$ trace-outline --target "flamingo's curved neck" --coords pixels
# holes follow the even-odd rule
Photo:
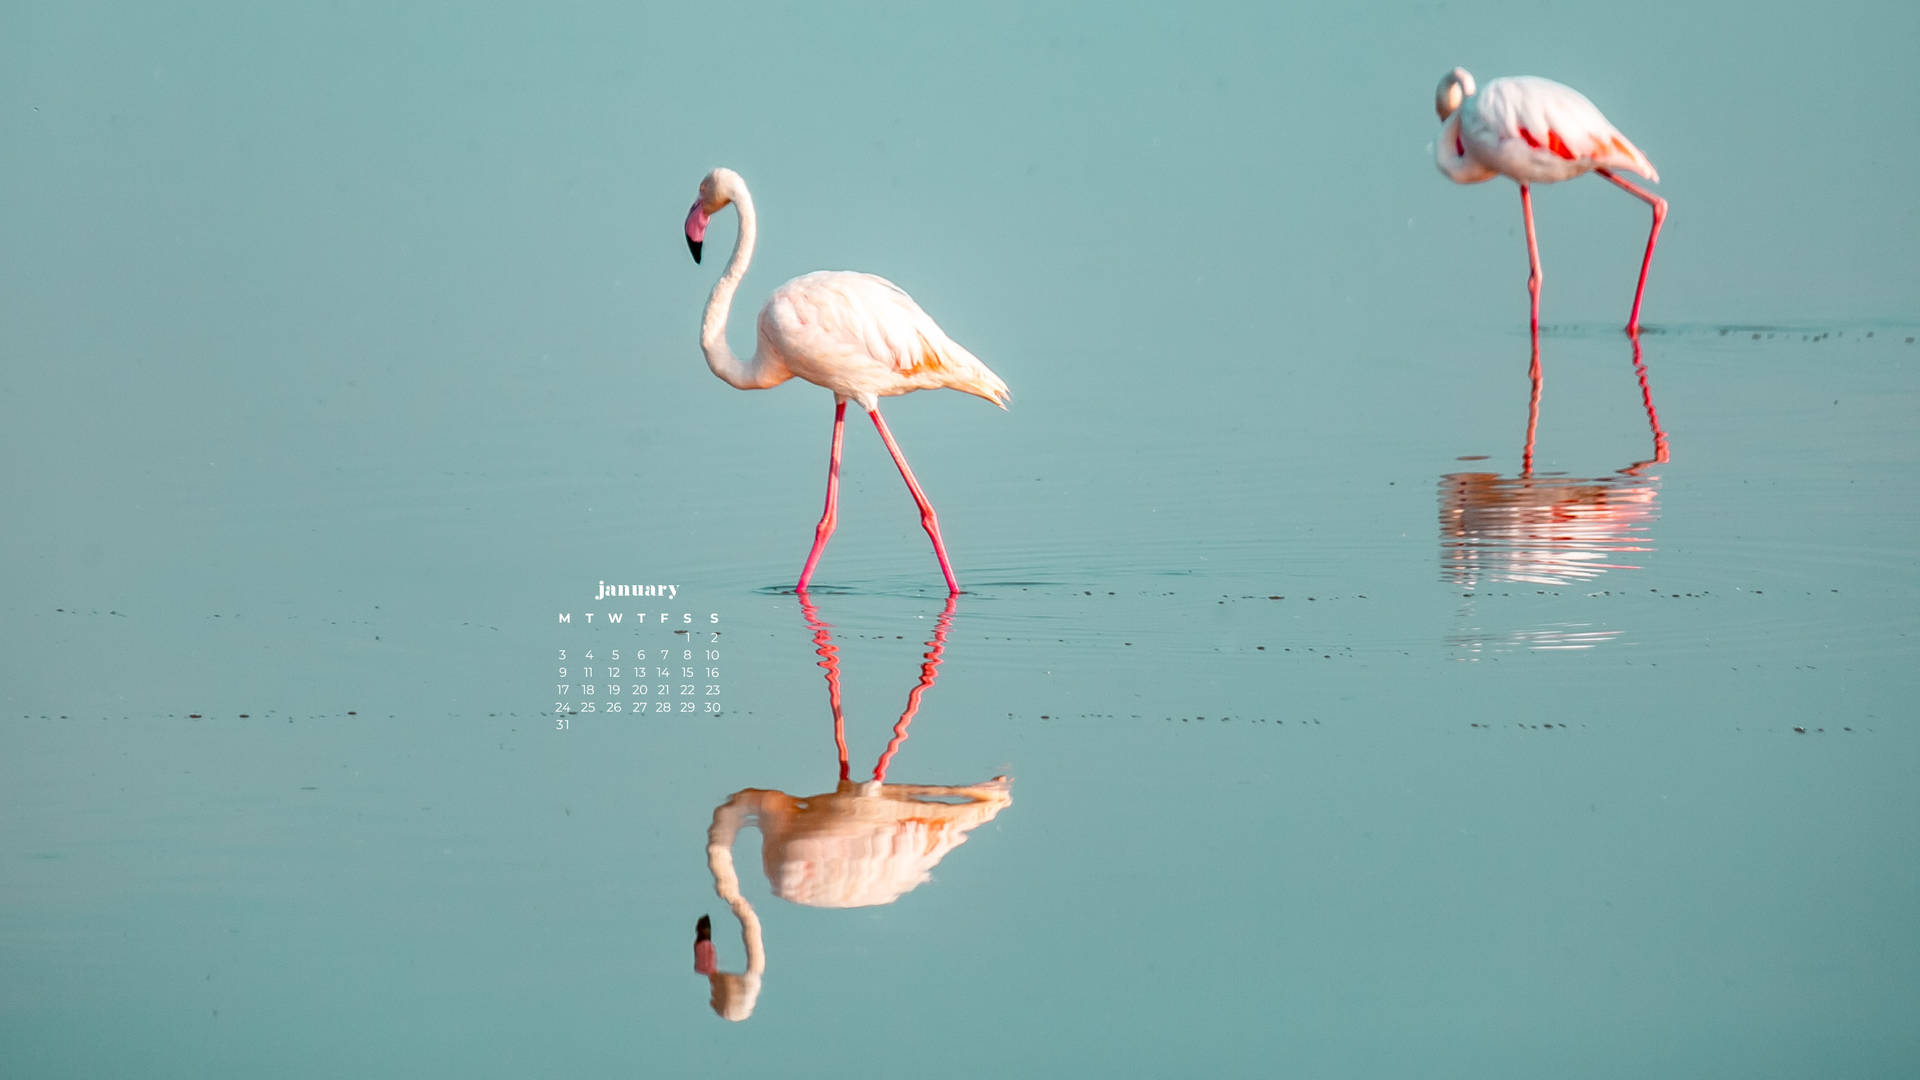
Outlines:
[[[742,892],[731,854],[731,846],[739,831],[758,810],[763,794],[750,789],[736,794],[715,811],[708,839],[708,862],[717,895],[726,902],[741,925],[743,945],[747,954],[746,976],[759,977],[765,970],[765,953],[760,921]]]
[[[713,288],[704,312],[701,334],[702,350],[713,373],[731,386],[742,389],[762,388],[776,384],[779,380],[768,381],[760,355],[744,361],[734,355],[727,344],[726,329],[733,297],[750,263],[756,239],[757,223],[751,196],[742,184],[731,198],[738,214],[738,233],[731,257],[722,275]]]

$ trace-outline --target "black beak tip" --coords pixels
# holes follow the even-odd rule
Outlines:
[[[697,264],[701,262],[701,258],[703,243],[701,240],[696,240],[689,237],[687,243],[693,259]]]
[[[711,940],[711,921],[709,916],[702,914],[696,925],[696,943]]]

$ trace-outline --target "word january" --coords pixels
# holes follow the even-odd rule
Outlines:
[[[665,597],[673,600],[677,595],[677,585],[673,584],[658,585],[654,584],[631,585],[627,584],[610,585],[601,579],[598,584],[599,593],[593,599],[600,600],[610,597]]]

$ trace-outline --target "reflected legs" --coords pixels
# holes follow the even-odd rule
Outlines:
[[[910,692],[905,709],[894,727],[891,738],[877,761],[873,775],[875,781],[884,783],[887,770],[893,757],[907,737],[907,730],[920,705],[922,696],[934,683],[952,621],[957,597],[955,593],[950,593],[943,611],[937,618],[933,639],[926,643],[930,648],[924,655],[919,681]]]
[[[1520,476],[1524,479],[1532,477],[1538,423],[1543,387],[1543,374],[1539,359],[1537,337],[1534,344],[1533,359],[1530,370],[1531,389],[1525,446]]]
[[[1648,464],[1666,463],[1670,460],[1668,438],[1661,425],[1651,394],[1649,378],[1643,357],[1640,336],[1636,331],[1630,334],[1633,352],[1633,361],[1654,441],[1655,456],[1649,461],[1640,462],[1622,471],[1631,475],[1638,475]]]
[[[884,782],[892,759],[906,740],[909,727],[919,708],[924,694],[935,682],[956,607],[957,594],[950,593],[939,616],[921,666],[919,680],[909,694],[905,708],[893,728],[891,737],[874,768],[873,781]],[[843,784],[851,779],[839,671],[838,651],[831,638],[831,627],[823,621],[805,593],[799,596],[804,620],[813,633],[813,642],[827,681],[839,767],[839,779]]]
[[[838,753],[839,780],[845,783],[849,778],[848,748],[846,740],[837,648],[832,642],[829,625],[824,623],[803,590],[799,595],[804,620],[812,631],[816,654],[822,658],[818,666],[824,669],[833,721],[835,741]]]

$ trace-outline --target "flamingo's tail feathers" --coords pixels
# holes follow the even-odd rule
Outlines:
[[[1011,397],[1010,391],[1003,381],[983,366],[981,370],[982,377],[975,386],[969,387],[968,391],[989,400],[1004,410],[1006,409]]]
[[[919,358],[906,372],[926,380],[921,385],[951,388],[981,397],[1005,409],[1011,395],[1007,385],[973,354],[949,338],[941,338],[937,344],[921,333]]]
[[[1616,132],[1602,139],[1596,140],[1599,144],[1596,148],[1595,158],[1604,166],[1631,171],[1655,183],[1659,182],[1658,172],[1647,157],[1623,135]]]
[[[975,356],[955,343],[949,342],[954,378],[950,384],[956,388],[983,398],[1006,410],[1011,395],[1009,388],[997,375]]]

